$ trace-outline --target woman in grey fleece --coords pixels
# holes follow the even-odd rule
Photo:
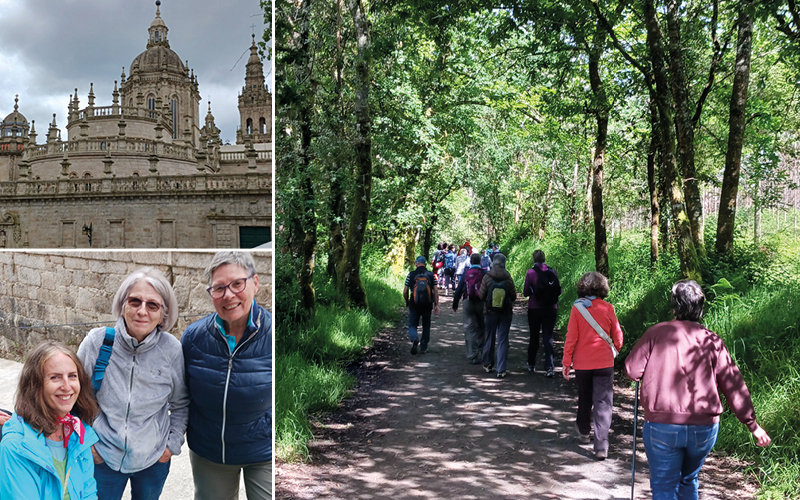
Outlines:
[[[172,287],[161,272],[152,268],[142,268],[129,275],[120,286],[113,300],[112,313],[117,318],[111,356],[100,388],[96,395],[101,411],[93,426],[100,440],[93,448],[98,497],[107,500],[120,500],[126,485],[131,480],[131,500],[155,500],[159,498],[169,471],[170,457],[180,453],[188,420],[188,392],[185,384],[183,355],[180,342],[167,331],[174,326],[178,316],[177,301]],[[92,374],[105,336],[105,327],[91,330],[80,346],[77,354],[88,374]]]

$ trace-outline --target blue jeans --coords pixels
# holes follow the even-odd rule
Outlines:
[[[682,425],[653,423],[645,421],[643,429],[643,437],[650,470],[650,483],[654,500],[698,500],[698,475],[706,457],[713,448],[717,438],[719,424],[705,426],[695,425]]]
[[[112,470],[105,462],[95,465],[94,475],[97,485],[98,498],[105,500],[121,500],[129,478],[131,483],[131,500],[158,500],[160,496],[170,469],[170,461],[165,463],[157,462],[151,466],[139,472],[127,474]]]
[[[498,373],[506,372],[507,358],[509,347],[509,333],[512,320],[512,314],[503,314],[489,313],[484,316],[485,322],[485,338],[482,353],[482,360],[483,364],[494,365]],[[496,354],[496,363],[493,363],[495,350],[495,339],[497,343]]]
[[[408,325],[409,329],[409,339],[412,341],[419,340],[420,342],[420,350],[426,351],[430,338],[430,337],[432,307],[427,307],[422,309],[418,309],[412,306],[413,307],[409,307],[409,321]],[[420,317],[422,320],[423,332],[420,339],[418,335],[418,325]]]

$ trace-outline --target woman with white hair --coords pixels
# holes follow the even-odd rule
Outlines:
[[[78,349],[78,357],[95,385],[101,384],[95,395],[101,410],[93,426],[100,440],[92,449],[95,465],[94,475],[97,482],[98,497],[107,500],[120,499],[130,479],[132,500],[155,500],[159,498],[170,469],[170,457],[180,453],[187,425],[189,397],[185,383],[183,353],[180,342],[168,331],[176,322],[178,315],[177,299],[171,285],[159,270],[147,267],[135,271],[122,282],[113,300],[112,313],[117,319],[114,329],[98,328],[91,330]],[[103,346],[112,348],[105,370],[95,370]]]

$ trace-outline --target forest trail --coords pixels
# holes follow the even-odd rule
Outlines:
[[[526,369],[528,329],[523,301],[518,301],[511,329],[507,379],[499,379],[467,361],[465,354],[462,313],[452,311],[452,297],[444,298],[440,315],[433,317],[431,339],[427,354],[410,355],[405,324],[383,330],[366,356],[352,371],[360,379],[352,397],[344,402],[341,409],[314,423],[316,439],[310,443],[310,464],[276,463],[276,500],[343,499],[515,499],[627,499],[631,497],[631,459],[633,416],[633,391],[624,380],[616,385],[609,455],[605,461],[595,461],[591,444],[580,444],[571,433],[577,406],[577,391],[574,381],[565,381],[559,372],[563,335],[556,332],[556,377],[548,379],[541,370],[530,374]],[[728,459],[710,458],[701,475],[701,499],[754,498],[755,486],[746,482],[743,475],[730,469],[742,467]],[[636,465],[636,499],[650,498],[646,459],[641,439],[642,415],[640,411]],[[541,347],[537,367],[541,369]]]

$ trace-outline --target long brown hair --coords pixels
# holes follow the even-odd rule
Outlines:
[[[95,398],[89,377],[74,351],[61,342],[45,341],[31,351],[23,366],[18,385],[16,397],[15,411],[20,416],[35,430],[48,436],[56,431],[57,422],[45,400],[43,391],[44,385],[44,365],[51,357],[60,352],[70,357],[77,367],[78,378],[80,385],[80,391],[71,412],[85,422],[91,424],[100,411]]]

